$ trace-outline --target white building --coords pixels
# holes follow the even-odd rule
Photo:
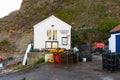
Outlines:
[[[34,26],[34,49],[39,49],[39,50],[47,48],[49,49],[50,48],[63,48],[70,49],[71,47],[71,26],[68,24],[64,22],[56,17],[52,15],[53,16],[48,17],[48,18],[35,25]]]
[[[118,52],[116,53],[120,52],[120,25],[117,26],[110,31],[111,37],[110,35],[109,42],[109,50],[111,50],[111,52]]]

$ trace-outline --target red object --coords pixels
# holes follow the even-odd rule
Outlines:
[[[96,42],[95,43],[94,48],[97,49],[95,48],[100,48],[104,49],[104,43]]]
[[[110,31],[111,32],[113,32],[120,31],[120,25],[117,26]]]
[[[70,36],[69,34],[66,35],[68,39]]]
[[[4,59],[0,58],[0,62],[3,62],[3,60]]]
[[[60,64],[60,57],[59,53],[54,53],[54,63],[59,64]]]

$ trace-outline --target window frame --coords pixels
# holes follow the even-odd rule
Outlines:
[[[62,37],[62,45],[68,45],[68,38],[66,37]]]

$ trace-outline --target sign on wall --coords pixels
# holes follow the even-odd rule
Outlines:
[[[68,34],[69,32],[69,30],[60,30],[60,33],[63,34]]]

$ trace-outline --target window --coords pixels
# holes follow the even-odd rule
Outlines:
[[[62,45],[67,45],[68,43],[68,38],[66,37],[62,37]]]
[[[52,42],[52,48],[58,48],[58,42]]]
[[[57,40],[57,30],[47,30],[47,36],[48,38],[46,39],[51,40]]]
[[[53,30],[53,40],[57,40],[57,30]]]
[[[54,48],[58,48],[58,41],[46,41],[45,44],[45,48],[49,48],[47,49]]]
[[[51,40],[51,30],[47,30],[47,34],[48,40]]]
[[[46,48],[51,48],[51,42],[46,42]]]

